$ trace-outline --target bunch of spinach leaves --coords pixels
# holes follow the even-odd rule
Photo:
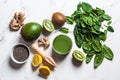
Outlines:
[[[110,27],[112,20],[111,22],[111,18],[107,13],[106,15],[105,11],[99,8],[98,7],[94,8],[89,4],[85,2],[84,2],[77,4],[77,10],[75,10],[73,14],[70,16],[66,16],[67,20],[66,21],[67,23],[73,25],[71,24],[75,23],[74,34],[76,44],[79,48],[83,47],[82,48],[85,53],[87,53],[86,58],[86,63],[88,63],[92,60],[93,56],[95,56],[94,59],[94,68],[98,68],[96,67],[100,66],[104,59],[105,58],[109,60],[112,60],[114,56],[113,52],[112,51],[109,47],[102,43],[106,40],[107,36],[107,32],[109,31],[110,32],[114,32],[114,30],[111,25]],[[105,26],[104,24],[103,26],[103,22],[106,22]]]

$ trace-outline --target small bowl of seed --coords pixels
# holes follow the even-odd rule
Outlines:
[[[14,62],[18,64],[22,64],[26,62],[27,62],[28,59],[30,55],[30,51],[27,45],[26,45],[22,43],[17,43],[19,44],[14,45],[12,49],[11,58]]]

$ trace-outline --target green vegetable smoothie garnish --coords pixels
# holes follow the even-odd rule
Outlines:
[[[100,66],[104,59],[105,58],[109,60],[112,60],[114,55],[113,54],[112,50],[107,46],[104,43],[104,42],[107,38],[107,33],[110,32],[114,32],[114,30],[111,25],[111,18],[108,14],[107,15],[103,9],[99,8],[98,7],[94,8],[89,4],[85,2],[84,2],[77,4],[77,10],[73,12],[74,13],[70,16],[66,16],[67,20],[66,22],[69,24],[73,24],[75,23],[74,31],[73,31],[76,44],[79,48],[83,47],[82,48],[85,53],[87,53],[86,59],[86,63],[89,63],[92,59],[93,58],[94,58],[94,66],[96,69],[99,65]],[[106,24],[103,23],[106,22]],[[93,57],[94,55],[96,57]]]

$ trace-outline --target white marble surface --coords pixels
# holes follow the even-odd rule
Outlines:
[[[0,0],[0,80],[119,80],[120,78],[120,69],[119,71],[120,65],[120,39],[120,10],[120,0]],[[51,16],[54,12],[59,11],[65,14],[66,15],[70,15],[76,8],[76,6],[79,2],[80,1],[88,2],[95,7],[99,7],[104,9],[111,17],[112,15],[112,22],[113,20],[112,26],[114,27],[115,31],[114,33],[108,33],[108,37],[106,42],[105,43],[112,49],[114,53],[114,57],[113,61],[109,61],[105,59],[101,66],[99,68],[95,69],[93,67],[93,60],[90,64],[86,64],[84,61],[81,66],[77,67],[78,66],[73,65],[72,60],[72,52],[74,49],[78,49],[75,44],[74,43],[73,46],[71,51],[63,60],[59,59],[56,60],[57,64],[57,66],[55,70],[50,72],[52,73],[50,75],[47,79],[41,78],[43,77],[38,76],[38,71],[33,71],[31,67],[31,59],[33,54],[31,53],[30,57],[28,61],[28,62],[21,66],[16,65],[12,63],[11,64],[10,55],[12,46],[20,42],[24,42],[21,38],[21,34],[20,36],[19,31],[15,32],[10,31],[9,28],[9,23],[13,16],[15,12],[20,11],[24,11],[26,15],[26,18],[25,23],[32,21],[42,23],[43,20],[47,18],[51,20]],[[51,44],[49,48],[50,49],[43,51],[47,54],[51,55],[52,53],[52,42],[55,36],[61,33],[57,31],[52,32],[49,36],[51,43]],[[66,24],[63,26],[70,28],[71,32],[73,30],[73,26],[71,26]],[[73,34],[71,33],[67,34],[73,39]],[[71,40],[73,41],[73,44],[75,40]],[[39,36],[42,37],[43,35]]]

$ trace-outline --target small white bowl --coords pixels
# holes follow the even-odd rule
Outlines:
[[[26,45],[22,43],[17,43],[19,44],[14,45],[12,49],[11,55],[11,59],[16,63],[18,64],[22,64],[26,62],[27,62],[28,59],[30,55],[30,51],[27,45]],[[22,46],[26,48],[28,52],[28,57],[23,61],[19,61],[14,58],[13,52],[15,47],[17,47],[18,46]]]

